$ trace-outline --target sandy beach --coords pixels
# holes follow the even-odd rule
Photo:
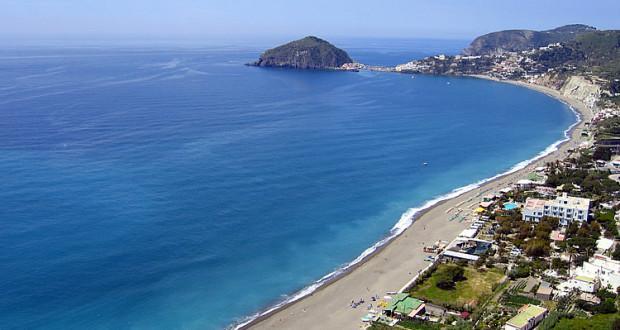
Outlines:
[[[364,326],[360,318],[366,314],[366,306],[370,301],[370,297],[376,295],[382,296],[389,291],[397,291],[407,283],[421,270],[428,266],[429,262],[423,260],[427,254],[422,251],[423,246],[439,240],[451,241],[463,230],[469,226],[470,222],[449,221],[456,209],[461,208],[468,213],[471,205],[480,201],[482,195],[495,192],[512,184],[537,167],[547,162],[565,158],[569,149],[577,147],[582,141],[580,137],[581,128],[592,116],[591,112],[582,102],[562,96],[558,91],[540,86],[517,82],[508,82],[542,92],[569,104],[581,114],[581,121],[570,132],[570,140],[561,144],[557,150],[516,172],[500,177],[457,197],[441,202],[418,215],[413,225],[377,252],[348,272],[330,283],[325,285],[311,295],[262,317],[247,325],[243,328],[261,329],[358,329]],[[354,309],[350,306],[351,300],[365,299],[366,304]]]

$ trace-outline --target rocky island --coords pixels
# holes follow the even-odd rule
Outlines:
[[[322,39],[313,36],[309,36],[302,39],[291,42],[266,51],[261,55],[258,61],[248,64],[261,67],[276,67],[302,69],[340,69],[345,64],[354,62],[345,51],[336,47],[330,43]]]

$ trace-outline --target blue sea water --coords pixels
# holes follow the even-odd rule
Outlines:
[[[257,57],[258,51],[235,48],[29,48],[0,50],[0,228],[0,329],[218,329],[278,302],[352,260],[387,234],[405,211],[452,190],[507,170],[517,163],[533,157],[560,138],[576,117],[564,103],[524,88],[477,79],[373,73],[316,72],[254,68],[242,65]],[[367,49],[359,44],[351,53],[371,64],[390,64],[407,56],[406,47],[384,45]],[[424,55],[412,50],[411,57]]]

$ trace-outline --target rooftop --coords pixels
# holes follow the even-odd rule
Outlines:
[[[506,323],[516,327],[521,328],[528,324],[530,320],[539,316],[547,312],[547,309],[534,305],[529,304],[523,306],[518,314]]]
[[[466,229],[462,231],[459,235],[459,236],[464,237],[472,238],[477,234],[478,230],[474,228],[469,228],[471,229]]]
[[[495,203],[493,201],[489,201],[487,202],[482,202],[480,203],[480,207],[484,208],[488,208]]]
[[[480,258],[478,256],[464,253],[453,251],[448,250],[444,252],[445,257],[446,256],[453,257],[468,260],[472,261],[476,261]]]
[[[569,196],[565,193],[563,193],[563,195],[556,198],[555,202],[560,202],[560,203],[569,207],[589,207],[590,200],[586,198],[575,197]]]
[[[395,295],[394,295],[392,300],[389,304],[386,309],[399,314],[403,315],[407,315],[416,310],[423,304],[423,301],[409,296],[407,293],[400,293]]]
[[[584,276],[576,276],[575,279],[583,282],[592,283],[594,282],[594,279],[590,277]]]
[[[566,236],[565,235],[565,234],[558,230],[555,230],[551,232],[550,236],[551,240],[558,241],[564,241]]]
[[[597,242],[597,249],[602,250],[609,250],[614,244],[614,240],[609,239],[605,238],[600,238]]]
[[[536,293],[539,294],[544,294],[549,295],[553,292],[553,288],[549,287],[541,287],[543,286],[539,287]]]
[[[525,208],[531,208],[529,209],[538,208],[543,208],[545,204],[546,200],[540,199],[530,198],[528,198],[526,199]]]

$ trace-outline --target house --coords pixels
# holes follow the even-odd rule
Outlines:
[[[406,293],[399,293],[394,295],[392,299],[384,310],[385,314],[389,316],[394,316],[402,318],[414,318],[415,316],[424,312],[425,306],[424,302],[418,299],[411,297]]]
[[[447,250],[442,254],[442,258],[446,260],[455,262],[458,261],[464,260],[468,262],[468,263],[472,263],[476,262],[479,258],[479,256],[469,254],[460,252]]]
[[[518,189],[528,189],[533,187],[537,185],[542,185],[542,183],[526,179],[521,179],[516,182],[515,185]]]
[[[620,287],[620,261],[614,260],[606,256],[600,254],[596,254],[587,261],[582,264],[582,266],[577,268],[575,271],[576,274],[591,278],[595,278],[599,280],[602,287],[607,288],[614,292]]]
[[[574,290],[577,290],[581,292],[592,293],[596,292],[600,286],[599,281],[595,278],[587,276],[582,275],[578,275],[573,278],[558,285],[558,289],[564,292],[570,292]]]
[[[597,305],[601,303],[601,300],[596,295],[588,293],[581,293],[578,297],[578,299],[591,304]]]
[[[552,288],[550,283],[543,281],[542,281],[536,293],[536,298],[540,300],[548,301],[551,300],[553,292],[553,288]]]
[[[504,330],[528,330],[532,329],[538,325],[548,314],[548,309],[538,306],[529,304],[521,307],[518,314],[514,317],[509,320],[505,325]]]
[[[615,244],[614,240],[601,237],[597,242],[597,252],[601,254],[604,254],[608,252],[613,248]]]
[[[442,259],[450,261],[459,261],[464,260],[471,263],[476,262],[479,258],[479,256],[487,252],[492,247],[492,242],[478,239],[463,237],[461,236],[450,243],[446,248],[442,255]]]
[[[560,225],[566,225],[573,221],[578,221],[582,222],[587,221],[589,211],[590,199],[568,196],[566,192],[561,195],[552,200],[547,200],[531,198],[527,198],[522,214],[523,220],[528,221],[539,222],[543,216],[560,218]]]
[[[487,209],[493,205],[494,203],[495,202],[491,200],[489,201],[484,201],[479,204],[481,208]]]
[[[555,242],[560,242],[565,240],[565,234],[558,230],[553,230],[550,234],[550,239],[554,241]]]

